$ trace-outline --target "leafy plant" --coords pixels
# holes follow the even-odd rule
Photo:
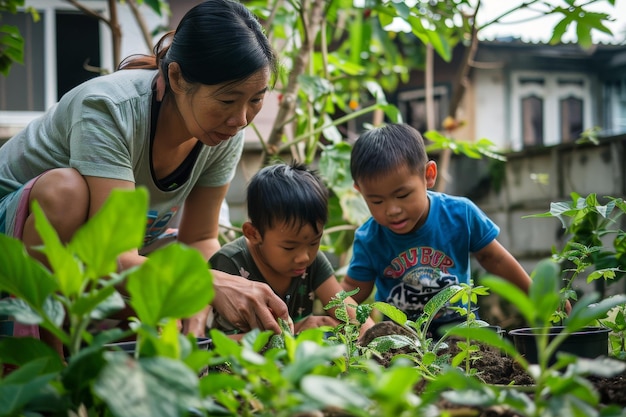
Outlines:
[[[450,299],[451,309],[458,312],[460,316],[466,318],[465,322],[458,325],[470,328],[483,327],[490,326],[486,321],[478,320],[472,306],[478,305],[478,295],[488,295],[488,289],[483,286],[474,286],[472,282],[469,284],[463,283],[459,284],[462,290],[458,292]],[[469,334],[465,336],[465,342],[458,341],[459,353],[452,358],[451,365],[455,367],[465,362],[465,375],[474,375],[477,370],[472,367],[472,360],[476,358],[475,355],[480,349],[473,341]],[[454,305],[459,302],[461,303],[461,307]]]
[[[610,355],[621,360],[626,360],[626,305],[619,305],[609,311],[608,318],[600,320],[601,324],[611,329],[611,333],[609,335],[610,351]]]
[[[408,331],[411,336],[399,334],[380,336],[373,340],[368,346],[376,351],[383,352],[408,346],[415,353],[408,356],[415,364],[425,378],[434,378],[441,370],[446,358],[439,355],[440,350],[448,346],[444,343],[448,333],[437,339],[433,338],[429,330],[431,324],[438,312],[447,306],[450,301],[464,289],[458,285],[451,285],[438,293],[425,304],[423,313],[415,321],[409,320],[404,312],[392,305],[384,302],[373,302],[371,306]],[[396,355],[402,357],[406,355]]]
[[[32,205],[36,227],[43,240],[42,251],[50,261],[50,270],[27,255],[22,242],[0,234],[0,289],[12,297],[0,300],[0,313],[12,316],[19,322],[42,327],[58,338],[67,350],[65,359],[40,340],[31,338],[3,338],[0,342],[0,361],[18,368],[0,380],[0,415],[87,413],[118,416],[163,415],[183,415],[191,408],[211,409],[212,405],[200,400],[198,373],[204,365],[207,353],[198,349],[193,338],[185,338],[177,331],[176,320],[190,316],[205,306],[213,298],[212,277],[198,251],[176,244],[167,246],[154,253],[141,267],[117,275],[117,256],[124,251],[140,246],[144,234],[147,191],[140,188],[133,191],[114,191],[101,210],[81,228],[67,245],[62,244],[37,204]],[[117,328],[90,333],[90,325],[122,308],[125,303],[117,287],[123,285],[128,289],[130,303],[137,316],[135,327],[126,331]],[[137,339],[135,358],[107,346],[127,336]]]
[[[564,327],[558,335],[552,338],[543,330],[551,325],[552,312],[558,308],[561,298],[559,287],[561,272],[559,265],[549,258],[539,263],[531,275],[532,283],[528,294],[501,278],[493,276],[482,277],[482,283],[491,290],[516,306],[528,324],[534,329],[538,359],[537,364],[530,364],[514,348],[505,350],[535,379],[532,399],[522,392],[516,392],[514,397],[506,397],[504,401],[523,414],[530,416],[559,415],[599,415],[595,409],[599,401],[598,395],[582,376],[592,374],[603,376],[611,376],[626,369],[625,363],[606,358],[592,359],[577,358],[572,355],[559,353],[554,364],[549,365],[550,361],[566,338],[574,332],[593,324],[605,316],[610,309],[626,302],[626,295],[619,295],[598,301],[598,294],[588,294],[581,298],[574,306],[564,323]],[[455,329],[455,334],[465,334],[471,329]],[[510,342],[500,341],[497,346],[503,347]]]
[[[576,277],[592,268],[593,270],[587,274],[587,283],[600,279],[609,280],[622,279],[626,270],[626,233],[620,226],[618,220],[626,211],[626,203],[622,198],[606,197],[608,204],[601,204],[598,200],[597,195],[593,193],[584,198],[576,193],[571,193],[571,201],[551,203],[549,212],[524,217],[529,218],[557,217],[565,230],[566,243],[560,251],[553,247],[553,259],[566,265],[563,272],[563,285],[559,290],[563,296],[559,308],[555,310],[552,321],[556,323],[560,322],[567,317],[564,306],[567,301],[577,301],[577,294],[573,287]]]

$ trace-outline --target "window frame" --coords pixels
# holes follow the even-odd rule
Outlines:
[[[77,11],[76,7],[63,0],[26,0],[24,6],[19,8],[19,12],[25,12],[26,7],[32,7],[41,15],[44,26],[43,39],[44,63],[45,67],[43,76],[44,92],[44,109],[48,109],[56,103],[58,97],[57,84],[56,57],[57,53],[56,46],[56,12],[61,11]],[[43,114],[44,111],[0,111],[0,126],[12,126],[19,127],[27,125],[29,122]],[[99,21],[100,39],[100,59],[103,68],[112,68],[112,45],[110,31],[104,22]],[[108,16],[108,6],[106,0],[83,0],[88,7]]]
[[[406,112],[410,111],[410,103],[413,101],[426,101],[426,91],[424,87],[415,87],[398,92],[396,102],[404,120],[409,121]],[[446,84],[438,84],[433,87],[433,99],[440,98],[439,103],[439,114],[434,116],[436,117],[434,129],[436,130],[440,130],[443,121],[447,115],[450,99],[450,87]],[[428,121],[424,120],[424,124],[426,125]],[[426,131],[419,131],[423,134]]]
[[[513,150],[520,150],[525,148],[523,137],[522,100],[533,95],[543,99],[543,147],[562,143],[562,125],[560,105],[561,100],[572,97],[582,100],[583,130],[592,126],[592,110],[591,80],[588,74],[573,72],[521,71],[513,71],[510,76],[511,88],[510,104],[512,117],[509,132]],[[542,80],[544,83],[534,82],[525,82],[529,80]]]

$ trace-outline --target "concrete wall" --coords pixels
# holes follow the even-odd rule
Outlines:
[[[624,164],[626,145],[626,134],[601,140],[599,145],[578,145],[566,144],[509,154],[503,173],[499,179],[503,181],[501,189],[497,191],[490,169],[493,163],[488,160],[473,160],[462,157],[454,158],[451,165],[451,182],[447,193],[468,196],[482,208],[502,229],[498,239],[522,264],[528,272],[532,271],[539,260],[550,257],[553,245],[562,249],[564,229],[557,218],[524,218],[525,216],[548,212],[551,202],[571,201],[570,193],[575,192],[584,197],[594,192],[603,203],[606,196],[626,198],[626,171]],[[626,282],[619,282],[606,287],[607,293],[626,292]],[[594,284],[586,284],[583,277],[576,285],[583,291],[594,289]],[[622,218],[618,226],[626,230],[626,219]]]

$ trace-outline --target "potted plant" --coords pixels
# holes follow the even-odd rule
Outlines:
[[[601,278],[607,280],[622,276],[626,270],[626,235],[616,222],[626,210],[626,205],[621,198],[606,197],[609,203],[602,205],[595,194],[591,194],[584,198],[573,192],[571,201],[551,203],[550,212],[528,216],[537,218],[550,217],[557,217],[564,227],[567,240],[562,250],[553,249],[553,260],[562,266],[562,270],[556,271],[563,283],[553,290],[559,293],[558,307],[550,310],[551,314],[549,323],[513,330],[509,332],[519,350],[526,355],[529,361],[534,362],[538,361],[534,338],[540,333],[549,340],[554,339],[568,327],[564,325],[569,318],[565,310],[565,302],[578,303],[578,295],[574,288],[575,280],[582,274],[592,270],[587,276],[587,283]],[[559,343],[559,350],[582,357],[591,358],[609,355],[609,334],[611,329],[596,320],[573,332],[570,327],[568,336]],[[610,249],[604,244],[612,235],[615,235]],[[554,363],[554,356],[549,362]]]

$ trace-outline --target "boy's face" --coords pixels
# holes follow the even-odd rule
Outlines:
[[[427,219],[429,208],[429,200],[426,192],[428,188],[434,186],[437,172],[436,165],[433,161],[429,161],[422,176],[410,171],[407,166],[403,165],[393,172],[382,175],[377,178],[359,182],[355,187],[363,196],[374,219],[381,225],[388,228],[395,233],[402,234],[410,233],[420,227]]]
[[[256,239],[248,237],[253,247],[253,251],[257,263],[261,262],[260,269],[266,276],[264,269],[269,268],[271,274],[279,278],[290,279],[296,276],[302,276],[315,259],[319,250],[322,236],[323,225],[319,223],[318,227],[319,233],[315,232],[311,225],[305,224],[301,228],[299,222],[294,225],[281,222],[266,230],[262,238],[256,233]]]

